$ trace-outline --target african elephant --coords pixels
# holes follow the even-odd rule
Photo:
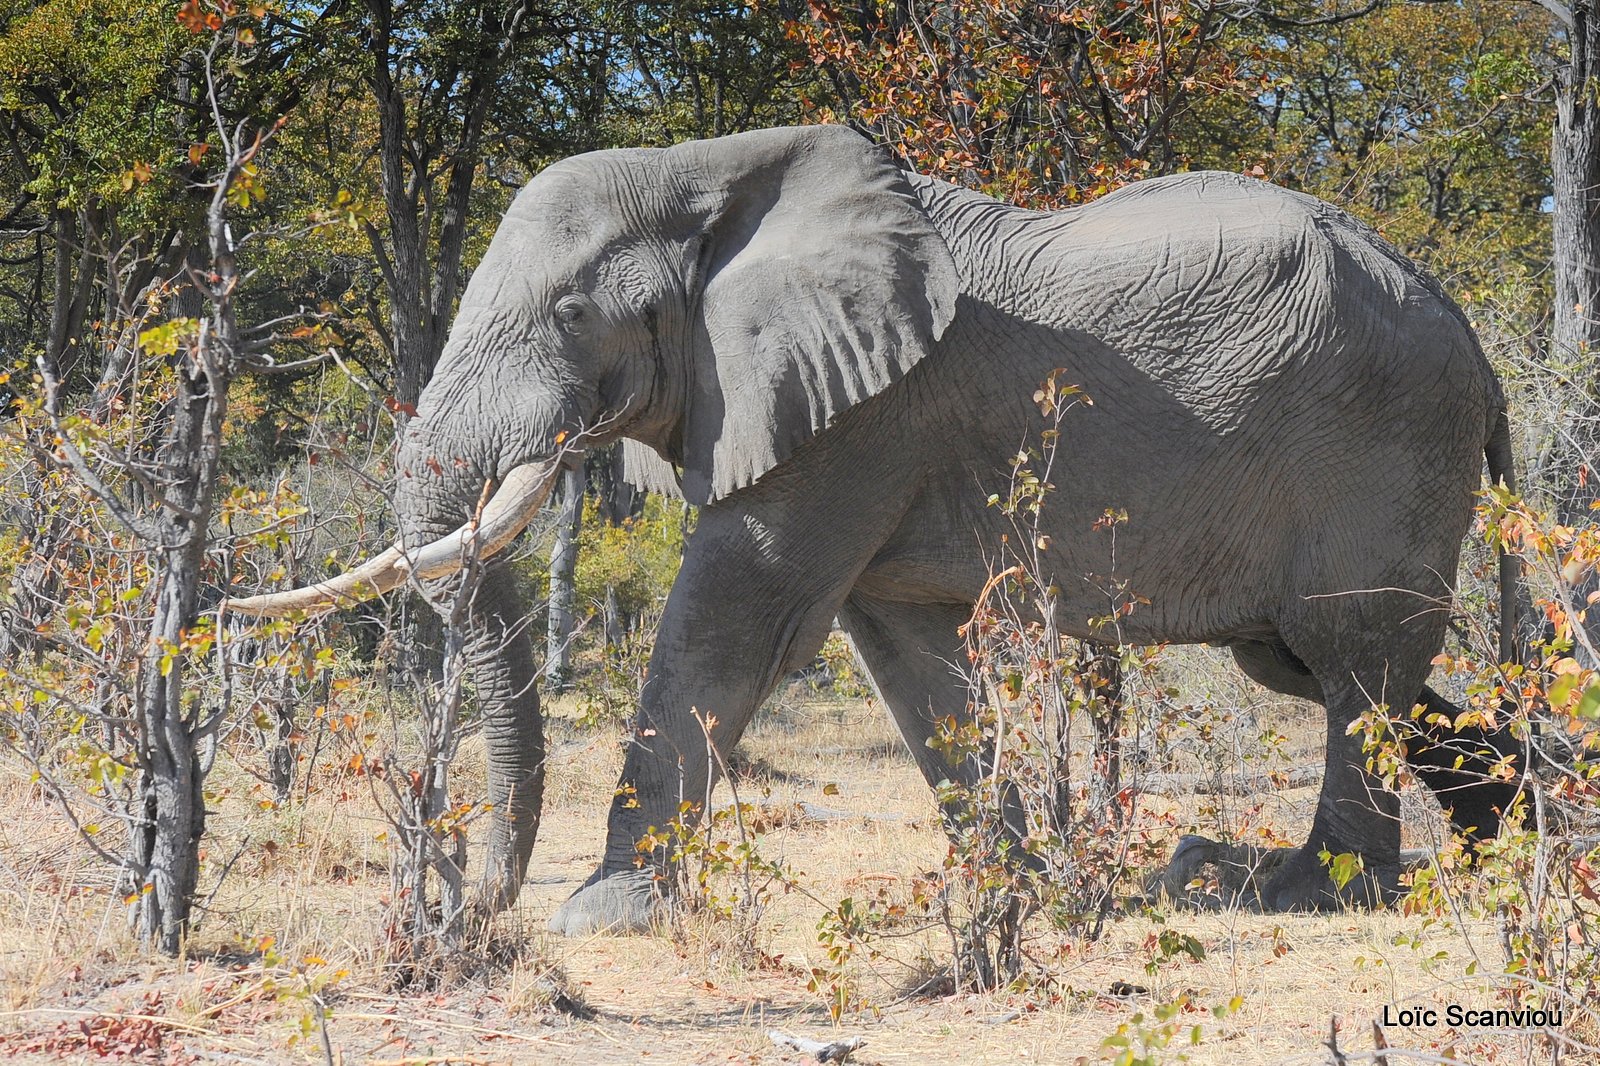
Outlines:
[[[1510,445],[1502,391],[1464,317],[1436,283],[1350,215],[1321,201],[1231,173],[1194,173],[1141,181],[1078,209],[1036,213],[897,167],[889,155],[845,127],[764,130],[667,148],[592,152],[549,166],[517,196],[468,286],[444,354],[399,447],[396,499],[403,541],[380,558],[324,586],[233,602],[236,612],[315,610],[458,567],[463,543],[492,555],[528,521],[569,449],[625,437],[651,482],[702,508],[661,622],[598,871],[554,916],[559,932],[643,927],[652,907],[652,869],[639,867],[635,841],[675,816],[680,796],[702,796],[713,771],[695,710],[714,719],[713,742],[728,751],[781,677],[812,659],[836,618],[847,632],[924,774],[933,783],[953,773],[927,742],[939,717],[966,714],[967,687],[950,669],[1004,520],[984,497],[1005,481],[1008,459],[1041,429],[1032,393],[1056,367],[1094,401],[1062,424],[1056,486],[1043,512],[1064,632],[1090,640],[1106,602],[1089,575],[1113,575],[1148,602],[1123,621],[1127,641],[1225,644],[1252,679],[1327,707],[1326,774],[1308,842],[1265,885],[1264,904],[1289,909],[1379,898],[1393,882],[1399,851],[1398,800],[1370,775],[1348,725],[1375,703],[1449,705],[1424,684],[1444,636],[1453,577],[1486,457],[1491,478],[1511,482]],[[537,830],[543,759],[533,657],[515,588],[489,580],[478,595],[473,651],[487,725],[496,826],[491,848],[491,902],[514,899]],[[1467,831],[1495,833],[1510,786],[1474,782],[1439,739],[1409,753]],[[1316,856],[1321,849],[1361,854],[1366,872],[1338,893]],[[1114,541],[1092,527],[1109,508],[1127,512]]]

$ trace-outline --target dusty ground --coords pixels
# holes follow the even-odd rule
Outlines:
[[[1502,965],[1493,930],[1482,923],[1423,922],[1395,913],[1295,916],[1175,913],[1121,918],[1092,946],[1042,936],[1036,949],[1055,955],[1053,987],[1028,993],[907,997],[922,954],[943,948],[937,932],[884,942],[885,959],[852,961],[850,974],[861,996],[876,1005],[831,1024],[823,997],[807,989],[809,967],[823,961],[815,930],[824,908],[800,892],[780,897],[760,921],[756,957],[733,952],[725,923],[692,921],[677,937],[558,939],[543,935],[545,918],[592,869],[602,842],[602,814],[618,768],[615,736],[553,723],[553,782],[524,900],[501,933],[516,957],[487,975],[467,976],[434,993],[394,991],[378,954],[388,885],[383,826],[362,780],[325,772],[309,796],[278,810],[262,809],[262,786],[225,757],[214,777],[214,848],[239,855],[184,961],[145,956],[125,936],[109,873],[90,864],[19,768],[0,764],[0,1051],[14,1061],[465,1063],[800,1062],[764,1036],[771,1027],[819,1039],[864,1036],[859,1063],[1094,1062],[1117,1055],[1103,1043],[1122,1029],[1151,1062],[1242,1063],[1323,1062],[1331,1024],[1351,1062],[1371,1061],[1372,1024],[1385,1008],[1493,1004],[1486,975]],[[795,818],[764,833],[761,853],[789,865],[816,900],[905,898],[912,875],[936,868],[945,854],[930,795],[881,712],[861,701],[784,701],[757,721],[742,750],[757,772],[744,778],[743,798],[780,811],[802,800],[857,817]],[[1439,1028],[1388,1028],[1391,1063],[1437,1060],[1401,1054],[1408,1048],[1472,1063],[1547,1060],[1548,1050],[1511,1032],[1460,1032]],[[1249,799],[1152,799],[1173,808],[1178,824],[1265,822],[1293,836],[1302,831],[1315,791],[1306,787]],[[1320,734],[1302,710],[1235,693],[1232,697],[1286,736],[1274,767],[1318,763]],[[1151,934],[1167,927],[1196,937],[1205,959],[1169,961],[1148,973]],[[1187,996],[1167,1046],[1141,1050],[1139,1031],[1159,1042],[1157,1006]],[[582,1021],[549,1006],[553,978],[584,999],[595,1016]],[[470,792],[481,770],[469,751],[461,764],[461,785]],[[1237,998],[1238,1010],[1220,1021],[1206,1010]],[[329,1007],[324,1043],[311,991]],[[1414,825],[1427,826],[1427,811],[1411,802]],[[1148,990],[1114,996],[1118,982]]]

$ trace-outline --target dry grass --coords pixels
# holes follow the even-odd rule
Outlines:
[[[619,766],[615,737],[572,729],[556,707],[552,724],[552,776],[544,826],[522,902],[500,931],[512,961],[435,994],[396,994],[387,981],[380,947],[388,882],[383,824],[363,781],[339,769],[323,769],[305,801],[264,810],[256,781],[225,757],[214,776],[212,871],[243,846],[184,960],[152,959],[127,938],[109,872],[87,863],[62,823],[18,768],[0,765],[0,1050],[16,1061],[96,1061],[101,1052],[134,1061],[268,1063],[325,1060],[320,1028],[306,982],[325,982],[327,1044],[344,1063],[507,1062],[580,1063],[799,1061],[766,1041],[768,1027],[820,1037],[832,1030],[824,1002],[806,987],[809,967],[822,961],[815,934],[820,908],[800,892],[779,897],[761,920],[757,955],[731,949],[713,921],[689,922],[677,938],[546,938],[545,918],[591,871],[600,854],[604,810]],[[852,962],[852,978],[879,1010],[845,1017],[842,1029],[869,1040],[857,1062],[1096,1062],[1107,1035],[1183,993],[1202,1006],[1241,1000],[1232,1017],[1183,1016],[1202,1028],[1202,1044],[1187,1048],[1187,1031],[1156,1060],[1230,1063],[1323,1062],[1330,1020],[1339,1019],[1342,1048],[1357,1053],[1373,1048],[1371,1024],[1385,1006],[1492,1003],[1485,980],[1464,976],[1474,956],[1485,973],[1500,967],[1492,928],[1420,924],[1397,913],[1275,916],[1165,914],[1166,925],[1199,938],[1207,957],[1146,970],[1157,918],[1123,917],[1093,946],[1067,942],[1042,931],[1033,951],[1051,959],[1054,987],[1027,994],[917,998],[900,995],[942,943],[932,930],[884,944],[893,958]],[[913,876],[938,867],[945,852],[930,795],[881,711],[863,704],[789,698],[764,714],[745,737],[741,797],[772,811],[761,851],[791,867],[817,899],[906,899]],[[1203,814],[1194,798],[1152,798],[1182,825],[1265,821],[1293,837],[1303,832],[1315,790],[1303,789],[1259,799],[1204,797],[1227,808]],[[1247,734],[1267,723],[1287,734],[1283,762],[1320,761],[1320,729],[1304,710],[1219,686],[1241,712]],[[1463,1061],[1523,1061],[1527,1045],[1512,1033],[1456,1034],[1443,1028],[1389,1031],[1393,1047],[1455,1053]],[[460,773],[464,791],[481,781],[481,752],[468,750]],[[552,1006],[567,993],[595,1010],[586,1021]],[[796,806],[804,801],[856,817],[807,817]],[[1424,838],[1430,815],[1419,802],[1409,806]],[[263,934],[276,939],[268,957],[256,950]],[[1150,991],[1111,995],[1122,984]]]

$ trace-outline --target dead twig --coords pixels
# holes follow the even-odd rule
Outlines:
[[[64,1008],[39,1007],[5,1011],[0,1011],[0,1017],[20,1017],[37,1014],[46,1014],[88,1018],[102,1018],[118,1021],[140,1021],[152,1023],[164,1028],[200,1036],[213,1036],[213,1031],[166,1016]]]
[[[867,1044],[863,1037],[852,1037],[829,1043],[825,1043],[791,1035],[778,1030],[770,1030],[766,1036],[778,1047],[786,1047],[810,1056],[816,1061],[822,1063],[841,1063],[857,1050]]]
[[[1325,1046],[1329,1049],[1332,1063],[1336,1066],[1349,1066],[1347,1057],[1340,1049],[1338,1045],[1338,1022],[1337,1015],[1330,1017],[1330,1026],[1328,1038],[1325,1042]]]

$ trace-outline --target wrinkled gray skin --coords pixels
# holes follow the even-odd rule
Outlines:
[[[1065,632],[1088,639],[1108,603],[1097,587],[1113,576],[1148,601],[1123,622],[1128,641],[1226,644],[1253,679],[1328,707],[1326,778],[1308,843],[1267,884],[1264,905],[1285,909],[1338,903],[1318,851],[1361,853],[1367,872],[1345,889],[1345,899],[1378,899],[1398,870],[1398,800],[1369,775],[1348,725],[1375,702],[1414,703],[1443,640],[1451,584],[1487,448],[1504,439],[1502,392],[1462,316],[1435,284],[1349,215],[1316,200],[1233,174],[1190,174],[1138,183],[1080,209],[1040,215],[900,169],[844,127],[769,130],[657,150],[617,150],[575,157],[546,169],[516,199],[470,283],[443,359],[404,441],[399,501],[412,545],[470,515],[485,480],[552,453],[562,432],[641,441],[654,473],[703,508],[662,620],[599,871],[554,917],[560,933],[646,926],[652,906],[650,868],[638,869],[635,841],[707,789],[706,743],[691,709],[715,718],[714,743],[729,751],[776,682],[813,658],[836,616],[843,624],[930,783],[953,773],[926,743],[939,716],[965,714],[965,687],[949,668],[1004,521],[984,498],[1005,485],[1008,459],[1041,428],[1031,393],[1055,367],[1094,400],[1067,417],[1045,517]],[[488,680],[491,781],[500,814],[492,866],[502,904],[514,897],[536,830],[542,749],[527,637],[501,640],[514,598],[492,576],[478,667]],[[1504,793],[1466,790],[1447,798],[1462,825],[1493,833]],[[1412,754],[1437,789],[1459,785],[1446,757]],[[1109,507],[1128,512],[1115,538],[1090,528]]]

